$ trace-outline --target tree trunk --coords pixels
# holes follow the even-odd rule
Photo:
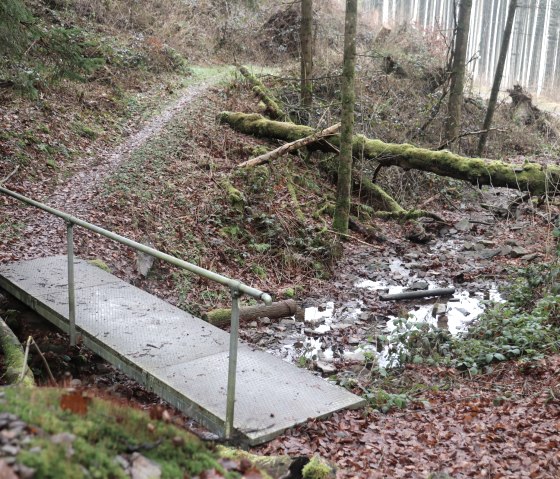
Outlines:
[[[302,112],[302,116],[307,124],[309,120],[309,112],[312,106],[312,101],[313,95],[312,88],[313,60],[313,34],[312,30],[313,24],[313,0],[301,0],[301,13],[300,36],[301,58],[301,85],[300,89]]]
[[[297,303],[293,300],[284,300],[286,301],[275,302],[270,305],[260,305],[244,307],[240,308],[240,321],[250,321],[265,317],[272,319],[294,316],[298,308]],[[231,309],[215,309],[203,315],[203,319],[216,326],[225,326],[229,325],[231,317]]]
[[[354,84],[356,49],[357,5],[357,0],[346,0],[344,51],[344,57],[341,100],[342,104],[341,122],[340,147],[336,202],[333,224],[333,230],[347,235],[350,210],[352,174],[352,145],[354,117],[355,88]]]
[[[480,137],[478,147],[478,155],[482,156],[489,130],[491,126],[501,82],[505,63],[509,47],[517,5],[517,0],[510,0],[507,19],[502,43],[497,66],[490,97],[485,118],[484,123],[482,128],[483,132]]]
[[[531,163],[512,165],[502,161],[463,157],[448,151],[435,151],[406,144],[393,144],[367,138],[362,135],[355,135],[352,142],[353,156],[375,160],[383,166],[398,166],[404,169],[416,169],[466,181],[476,185],[488,185],[496,187],[507,187],[529,192],[533,195],[555,194],[560,193],[560,166],[550,164],[545,167],[539,164]],[[228,124],[237,131],[262,137],[291,141],[311,135],[314,131],[312,127],[268,120],[257,114],[250,114],[223,112],[219,117],[220,122]],[[327,142],[316,142],[313,147],[325,151],[332,152],[332,145],[336,146],[340,145],[340,135],[333,135]]]
[[[240,66],[239,70],[243,75],[253,86],[252,91],[259,97],[266,107],[266,113],[270,118],[280,120],[289,119],[287,114],[283,111],[278,102],[268,91],[260,80],[248,70],[245,66]]]
[[[465,74],[465,69],[467,50],[472,0],[462,0],[459,9],[459,14],[455,39],[455,43],[451,76],[450,94],[448,105],[448,116],[446,138],[451,141],[459,136],[461,121],[461,111],[463,100],[463,94]]]

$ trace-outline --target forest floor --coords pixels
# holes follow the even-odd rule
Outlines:
[[[395,318],[409,315],[456,332],[465,329],[486,306],[483,301],[508,291],[511,272],[536,262],[553,260],[556,246],[551,237],[552,219],[559,213],[556,205],[521,201],[517,193],[498,189],[479,190],[440,178],[422,178],[416,202],[437,211],[447,223],[425,223],[434,239],[423,245],[406,242],[404,228],[393,222],[374,221],[385,241],[370,245],[358,236],[346,242],[342,259],[329,269],[314,257],[330,236],[323,228],[330,218],[312,216],[326,195],[334,194],[334,187],[317,173],[316,165],[297,157],[270,166],[270,173],[247,177],[234,168],[264,143],[216,124],[215,117],[221,110],[258,111],[255,98],[235,78],[221,83],[230,68],[215,68],[211,73],[203,70],[127,137],[77,160],[54,179],[50,176],[30,178],[15,174],[6,186],[138,241],[149,241],[168,252],[274,293],[276,297],[297,297],[308,317],[243,324],[242,338],[367,396],[373,406],[357,411],[345,411],[295,428],[255,451],[264,454],[321,455],[338,465],[337,477],[391,477],[424,478],[433,473],[449,474],[452,478],[558,478],[560,431],[560,358],[554,354],[532,362],[500,362],[484,374],[468,375],[448,366],[408,365],[382,383],[390,393],[380,400],[372,386],[372,363],[382,367],[390,358],[378,337],[391,334]],[[37,320],[25,307],[6,298],[0,306],[3,316],[12,316],[21,340],[32,334],[43,349],[61,384],[101,389],[105,395],[124,398],[147,410],[163,406],[157,398],[82,348],[67,348],[67,337]],[[134,252],[81,230],[76,236],[76,255],[105,262],[114,274],[195,313],[225,304],[227,294],[157,263],[147,279],[138,274]],[[65,253],[63,225],[2,197],[1,262]],[[455,285],[455,297],[448,300],[381,302],[380,293],[400,290],[424,282],[429,287]],[[244,218],[227,202],[221,180],[227,177],[246,194],[249,210]],[[170,408],[177,421],[208,439],[213,437]],[[297,204],[287,188],[291,176],[300,188]],[[302,209],[307,221],[294,219],[295,206]],[[44,382],[38,357],[32,365]],[[10,114],[3,109],[1,119],[6,125]]]

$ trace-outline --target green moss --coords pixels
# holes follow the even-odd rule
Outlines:
[[[101,269],[106,272],[111,273],[111,269],[109,267],[105,262],[100,259],[95,259],[88,261],[88,263]]]
[[[305,479],[326,479],[333,476],[334,472],[332,468],[318,457],[313,457],[309,463],[305,465],[302,471],[302,477]]]
[[[37,470],[36,477],[57,479],[62,477],[107,479],[127,477],[114,459],[118,455],[140,446],[154,445],[151,449],[140,451],[143,455],[155,462],[162,468],[162,478],[171,478],[200,475],[203,471],[213,469],[226,474],[219,462],[219,454],[209,449],[197,438],[183,430],[157,420],[152,420],[143,412],[95,398],[90,399],[86,414],[81,416],[60,408],[61,398],[65,391],[40,388],[28,389],[19,387],[2,389],[5,393],[2,411],[11,412],[29,424],[44,431],[46,436],[39,435],[19,454],[18,461]],[[52,443],[48,435],[66,432],[77,436],[72,444],[73,454],[68,458],[67,451],[68,445]],[[41,447],[40,452],[28,450],[35,446]]]
[[[288,298],[293,298],[296,296],[295,289],[293,288],[286,288],[281,293],[283,297]]]

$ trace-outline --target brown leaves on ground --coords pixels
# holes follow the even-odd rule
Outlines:
[[[489,376],[480,376],[460,381],[450,390],[433,390],[422,395],[427,405],[415,404],[407,409],[384,414],[376,411],[346,411],[338,413],[325,421],[316,420],[290,431],[285,435],[260,448],[258,453],[271,454],[298,454],[316,452],[325,458],[336,462],[339,468],[338,478],[425,478],[436,472],[446,473],[455,479],[468,478],[518,479],[535,478],[557,478],[560,474],[560,356],[556,355],[533,365],[517,363],[504,364],[500,370]],[[432,376],[441,375],[441,370],[437,371],[424,367],[411,367],[404,374],[425,378],[432,371]]]
[[[83,391],[72,391],[67,394],[62,395],[60,399],[60,406],[63,410],[67,410],[72,412],[76,414],[83,415],[87,414],[88,408],[91,401],[91,397],[84,395]]]

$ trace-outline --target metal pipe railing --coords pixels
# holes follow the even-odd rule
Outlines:
[[[210,271],[127,238],[58,210],[0,186],[0,192],[8,196],[47,212],[64,220],[67,228],[68,289],[70,345],[76,345],[76,313],[75,308],[74,259],[73,226],[77,225],[161,260],[228,287],[231,293],[232,303],[227,394],[225,427],[225,437],[230,438],[233,432],[238,341],[239,319],[239,299],[244,293],[269,305],[272,301],[271,295],[240,282],[214,272]]]

